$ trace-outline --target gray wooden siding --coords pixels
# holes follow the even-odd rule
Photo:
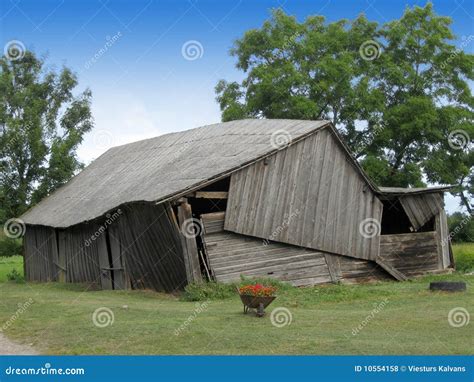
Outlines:
[[[339,266],[340,272],[340,278],[337,280],[344,284],[351,284],[393,280],[393,278],[378,265],[374,261],[370,261],[335,255],[330,255]]]
[[[443,193],[427,193],[429,194],[411,195],[400,197],[400,201],[414,229],[418,230],[426,223],[440,212],[444,207]]]
[[[441,209],[439,213],[435,216],[435,228],[437,237],[438,247],[439,263],[440,269],[445,269],[452,266],[451,262],[450,251],[450,246],[451,246],[447,221],[447,217],[444,209]]]
[[[390,279],[388,275],[379,267],[374,262],[325,253],[282,243],[268,242],[258,238],[224,231],[224,213],[214,213],[202,216],[204,231],[203,237],[212,273],[217,281],[226,282],[238,281],[241,275],[249,277],[267,277],[274,278],[290,283],[295,286],[315,285],[323,283],[336,282],[351,283]]]
[[[233,174],[231,178],[225,225],[226,230],[242,234],[364,259],[374,259],[378,253],[379,235],[366,238],[359,233],[359,226],[363,220],[371,218],[380,223],[382,211],[382,204],[371,190],[366,182],[356,170],[330,129],[324,129],[294,145]]]
[[[106,240],[99,236],[95,241],[89,241],[90,245],[85,245],[97,229],[97,226],[85,224],[58,231],[53,228],[40,226],[27,226],[24,240],[25,250],[25,276],[28,281],[56,281],[101,284],[100,271],[99,252]]]
[[[24,268],[26,281],[38,281],[45,282],[58,280],[58,256],[56,240],[56,234],[54,228],[39,226],[27,226],[23,240],[24,246]]]
[[[380,246],[380,257],[386,262],[406,276],[411,277],[439,270],[438,247],[436,231],[413,233],[393,235],[382,235]]]
[[[101,285],[103,280],[105,283],[103,289],[110,289],[105,285],[110,283],[110,278],[104,274],[101,281],[101,266],[99,257],[100,251],[103,251],[105,240],[104,235],[98,235],[95,240],[91,240],[99,228],[99,226],[94,224],[83,224],[63,230],[58,230],[58,245],[60,257],[63,257],[66,267],[66,282],[79,283],[89,283]]]
[[[104,225],[96,223],[83,224],[63,229],[27,225],[25,237],[25,270],[27,281],[62,281],[78,283],[95,283],[103,289],[128,289],[132,284],[134,288],[147,288],[167,292],[183,288],[187,282],[179,231],[173,222],[168,218],[165,205],[135,204],[122,209],[122,214],[104,230]]]
[[[184,288],[187,283],[186,272],[183,256],[180,234],[177,227],[169,218],[165,204],[156,205],[150,204],[134,204],[122,208],[123,214],[117,221],[118,229],[113,239],[121,252],[121,256],[124,260],[125,268],[134,288],[148,288],[156,290],[169,292]]]

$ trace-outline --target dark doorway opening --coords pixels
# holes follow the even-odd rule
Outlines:
[[[383,200],[383,210],[381,226],[381,235],[396,234],[409,233],[413,232],[412,227],[410,221],[403,208],[400,202],[397,197],[397,199]]]
[[[410,233],[415,232],[411,223],[398,198],[394,199],[382,200],[383,206],[383,210],[381,226],[381,235],[397,234]],[[435,222],[433,217],[419,229],[416,232],[423,232],[434,231]]]
[[[205,186],[194,192],[185,195],[186,202],[191,206],[192,217],[194,222],[195,238],[197,247],[200,269],[203,279],[212,280],[212,273],[209,264],[205,242],[203,237],[205,233],[204,226],[201,219],[202,215],[222,212],[226,212],[228,194],[230,183],[230,176]],[[175,205],[174,210],[177,217],[177,208]]]

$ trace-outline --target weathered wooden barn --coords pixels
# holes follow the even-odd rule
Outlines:
[[[418,189],[378,188],[365,174],[330,122],[323,121],[271,120],[242,120],[207,126],[132,143],[110,149],[66,184],[22,216],[26,225],[24,257],[26,279],[33,281],[58,281],[94,283],[105,289],[144,288],[166,291],[182,289],[188,283],[206,279],[228,282],[244,277],[262,276],[278,278],[298,286],[332,282],[358,282],[389,279],[404,280],[421,274],[445,272],[454,266],[450,245],[443,199],[444,187]]]

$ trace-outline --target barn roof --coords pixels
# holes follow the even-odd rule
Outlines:
[[[26,224],[44,225],[55,227],[66,227],[97,218],[125,203],[145,201],[150,202],[167,199],[234,171],[282,148],[278,144],[287,142],[291,137],[291,144],[322,128],[331,124],[326,121],[273,120],[252,119],[220,123],[175,133],[168,134],[112,148],[102,155],[66,184],[21,216]]]
[[[434,187],[418,188],[412,188],[390,187],[379,187],[381,194],[394,195],[407,195],[433,193],[437,193],[447,191],[455,186],[432,186]]]
[[[183,195],[204,185],[228,175],[235,171],[302,139],[322,128],[330,127],[357,170],[374,191],[382,195],[398,195],[445,191],[451,187],[413,188],[378,187],[369,179],[351,153],[339,134],[329,121],[313,121],[270,119],[247,119],[215,124],[160,136],[111,148],[63,186],[22,215],[21,219],[27,224],[42,225],[63,228],[95,219],[124,204],[134,202],[160,202]]]

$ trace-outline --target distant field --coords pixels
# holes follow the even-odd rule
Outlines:
[[[455,259],[456,266],[459,271],[466,272],[474,271],[474,243],[462,243],[458,244],[453,244],[453,251]]]
[[[7,281],[7,274],[11,272],[14,268],[15,269],[22,274],[23,272],[23,260],[22,256],[13,256],[9,257],[0,257],[0,283]]]

